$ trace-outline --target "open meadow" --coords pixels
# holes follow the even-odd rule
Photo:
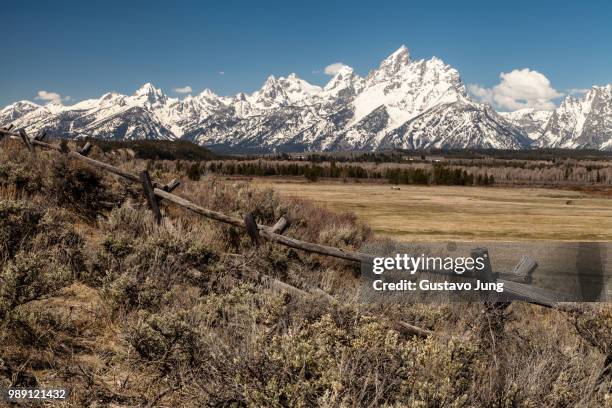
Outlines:
[[[575,191],[538,188],[471,187],[457,186],[418,186],[402,185],[400,190],[394,190],[387,184],[321,182],[309,183],[293,179],[267,178],[256,178],[255,183],[273,188],[284,196],[303,198],[333,210],[353,212],[371,227],[374,233],[402,240],[436,241],[443,240],[537,240],[606,241],[612,239],[612,200],[604,196]]]

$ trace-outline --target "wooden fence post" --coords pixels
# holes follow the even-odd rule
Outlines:
[[[34,152],[34,149],[32,144],[24,129],[20,129],[19,132],[19,134],[22,140],[30,152]]]
[[[77,152],[80,154],[84,156],[88,156],[89,152],[90,153],[92,146],[93,145],[89,142],[88,142]]]
[[[145,196],[147,199],[149,206],[149,208],[153,211],[157,224],[161,223],[162,216],[159,207],[157,199],[154,192],[154,188],[147,170],[143,170],[140,174],[140,180],[142,184]]]
[[[532,275],[536,268],[537,270],[538,264],[534,260],[527,256],[523,256],[515,266],[511,272],[502,276],[509,280],[520,283],[529,284],[532,282]]]
[[[252,241],[255,246],[258,246],[260,238],[259,233],[259,229],[252,213],[247,213],[244,217],[244,222],[246,230]]]
[[[8,125],[10,126],[0,128],[0,130],[4,131],[2,132],[0,132],[0,140],[2,140],[5,136],[7,134],[3,133],[3,132],[10,132],[13,127],[13,124]]]
[[[41,131],[41,133],[33,138],[37,141],[42,141],[46,138],[47,134],[45,131]]]
[[[494,358],[496,358],[495,348],[497,340],[502,334],[504,330],[506,321],[506,310],[511,303],[507,301],[503,302],[492,300],[492,296],[487,290],[480,293],[483,301],[483,317],[480,323],[479,332],[480,338],[492,349]],[[475,259],[479,258],[483,259],[484,268],[476,277],[486,283],[497,282],[498,275],[493,272],[489,254],[487,248],[476,248],[471,251],[471,257]]]

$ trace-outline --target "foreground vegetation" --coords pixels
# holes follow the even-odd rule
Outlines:
[[[518,302],[503,311],[478,305],[370,305],[354,302],[357,282],[354,265],[269,244],[255,249],[242,231],[197,217],[175,207],[164,207],[164,225],[157,226],[143,205],[142,195],[138,188],[61,157],[56,152],[31,154],[10,139],[0,144],[0,386],[66,386],[72,390],[67,406],[295,406],[526,407],[611,406],[609,364],[612,345],[612,310],[609,305],[586,306],[581,314],[548,310]],[[256,189],[249,184],[204,177],[197,181],[184,180],[177,193],[211,209],[235,214],[252,211],[261,223],[270,224],[285,213],[294,221],[288,235],[348,249],[393,245],[388,241],[378,242],[352,214],[334,213],[295,199],[282,199],[270,189]],[[269,276],[302,289],[319,288],[338,299],[329,303],[316,296],[303,296],[275,291],[265,283]],[[435,331],[427,340],[401,334],[388,322],[398,319]],[[130,170],[145,168],[147,163],[94,149],[92,155]],[[154,178],[166,181],[177,175],[167,163],[149,163]]]

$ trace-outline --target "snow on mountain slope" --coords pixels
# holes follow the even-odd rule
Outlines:
[[[87,100],[71,106],[65,106],[50,104],[36,108],[20,118],[14,126],[25,127],[29,133],[35,134],[44,130],[51,134],[66,137],[95,137],[107,139],[142,139],[146,138],[165,139],[174,139],[175,135],[165,127],[156,112],[172,100],[166,97],[160,90],[155,88],[150,84],[146,84],[131,96],[127,96],[115,93],[108,93],[96,100]]]
[[[588,148],[606,150],[612,150],[612,84],[605,86],[594,86],[581,98],[567,97],[552,114],[537,144],[541,147],[580,148]]]
[[[388,134],[380,142],[377,148],[399,148],[410,149],[439,148],[443,149],[470,148],[520,149],[529,147],[531,141],[520,127],[511,125],[489,106],[475,103],[461,96],[457,101],[437,105],[412,119]]]
[[[286,78],[281,77],[278,81],[288,97],[290,102],[294,103],[318,94],[323,90],[320,86],[313,85],[302,79],[298,78],[296,74],[292,73]]]
[[[390,118],[389,127],[398,126],[413,117],[437,104],[456,100],[457,94],[466,96],[465,88],[461,82],[458,72],[435,57],[429,60],[412,61],[407,48],[402,46],[382,62],[379,68],[371,73],[365,80],[364,88],[354,100],[355,111],[354,124],[382,105],[385,106]]]
[[[86,100],[71,106],[48,105],[42,106],[23,101],[6,107],[0,113],[0,126],[12,123],[31,132],[45,131],[67,137],[97,137],[111,139],[183,139],[218,148],[257,151],[288,150],[372,150],[393,147],[415,148],[428,147],[475,147],[522,148],[530,143],[524,130],[494,112],[490,107],[470,101],[457,71],[435,57],[428,60],[412,60],[408,49],[402,46],[388,57],[364,79],[347,66],[342,67],[323,88],[310,84],[293,74],[283,77],[268,77],[261,88],[249,95],[240,93],[232,97],[220,97],[208,89],[197,95],[178,99],[169,97],[148,82],[130,96],[108,93],[97,99]]]
[[[325,98],[349,98],[354,96],[360,92],[363,88],[364,80],[356,74],[352,68],[348,66],[343,66],[328,83],[324,88],[321,96]]]
[[[18,120],[22,117],[42,107],[41,106],[31,102],[27,101],[19,101],[7,106],[0,111],[0,123],[4,123],[13,122]]]
[[[551,111],[540,111],[530,108],[526,108],[511,112],[500,112],[499,114],[511,123],[524,129],[528,136],[533,140],[537,140],[543,132],[553,112]]]

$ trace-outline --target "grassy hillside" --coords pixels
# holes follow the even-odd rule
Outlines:
[[[516,302],[503,312],[480,305],[373,305],[354,302],[358,271],[354,265],[266,243],[255,249],[243,231],[199,217],[163,203],[164,224],[158,227],[145,207],[138,187],[61,157],[55,152],[28,153],[15,140],[0,141],[0,381],[0,387],[65,386],[72,390],[66,406],[165,406],[182,407],[225,406],[279,407],[308,406],[478,407],[551,406],[601,407],[611,403],[609,377],[602,370],[612,348],[612,308],[608,305],[594,305],[578,315]],[[297,199],[283,199],[273,191],[209,176],[190,182],[167,163],[148,164],[153,177],[163,182],[180,175],[183,183],[176,193],[205,207],[234,215],[251,211],[261,223],[270,224],[285,213],[295,222],[286,233],[297,238],[350,249],[394,244],[378,240],[351,214],[332,212]],[[91,155],[133,171],[147,166],[144,161],[96,150]],[[277,291],[267,283],[271,277],[306,291],[317,287],[337,300],[329,302],[323,296]],[[434,331],[427,339],[406,335],[391,323],[399,320]]]

